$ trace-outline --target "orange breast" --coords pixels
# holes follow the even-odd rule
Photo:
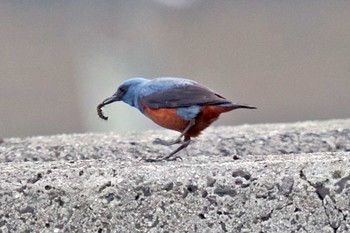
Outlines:
[[[170,108],[152,109],[148,107],[144,107],[144,113],[154,122],[162,127],[181,132],[185,129],[189,122],[185,120],[184,120],[176,114],[176,109],[174,108]]]

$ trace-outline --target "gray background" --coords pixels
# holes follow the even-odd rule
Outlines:
[[[223,115],[217,124],[235,124],[265,122],[281,122],[349,117],[350,55],[350,1],[198,1],[172,0],[142,1],[0,1],[0,137],[22,136],[92,131],[98,132],[111,131],[122,133],[156,127],[152,122],[124,104],[116,104],[106,108],[106,114],[111,117],[108,123],[98,120],[95,109],[98,103],[113,93],[121,81],[134,76],[156,77],[161,76],[179,76],[194,79],[210,87],[235,102],[246,103],[260,107],[255,111],[239,111]]]

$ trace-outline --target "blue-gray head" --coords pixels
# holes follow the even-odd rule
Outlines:
[[[125,81],[120,85],[115,93],[110,97],[103,101],[104,106],[105,105],[118,101],[122,101],[132,106],[135,106],[139,95],[139,91],[142,85],[150,81],[150,80],[143,78],[133,78]]]
[[[137,101],[140,93],[140,89],[142,88],[142,85],[150,81],[150,80],[143,78],[133,78],[123,82],[118,88],[116,92],[110,97],[104,100],[102,103],[98,105],[98,112],[100,117],[106,120],[109,119],[103,115],[101,110],[103,106],[110,104],[117,101],[122,101],[126,103],[139,109],[140,109]]]

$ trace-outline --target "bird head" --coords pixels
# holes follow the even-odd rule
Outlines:
[[[106,105],[110,104],[117,101],[122,101],[132,106],[139,108],[138,103],[138,99],[142,85],[149,81],[151,81],[150,80],[143,78],[133,78],[123,82],[118,88],[116,92],[110,97],[104,100],[99,106],[99,108],[101,108]]]

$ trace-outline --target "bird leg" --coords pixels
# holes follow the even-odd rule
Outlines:
[[[159,161],[163,160],[167,160],[171,161],[172,160],[176,160],[178,158],[182,158],[178,156],[173,156],[177,153],[188,146],[190,144],[191,140],[190,137],[189,139],[183,142],[180,147],[179,147],[172,152],[170,154],[163,157],[159,159]]]
[[[156,139],[153,143],[156,144],[158,144],[166,146],[170,146],[175,144],[184,143],[182,140],[182,138],[190,129],[195,123],[195,119],[191,120],[184,130],[176,140],[172,141],[168,141],[157,138]]]
[[[164,160],[174,160],[182,157],[177,156],[173,156],[177,153],[188,146],[190,144],[191,140],[192,139],[188,136],[186,136],[185,135],[191,128],[195,123],[195,119],[191,120],[187,127],[184,130],[178,138],[173,142],[176,142],[169,145],[171,145],[177,143],[181,143],[181,146],[176,149],[170,153],[170,154],[160,158],[154,159],[145,159],[146,162],[156,162]],[[185,137],[183,142],[182,143],[181,139],[184,135]],[[168,144],[170,143],[168,142],[167,142]]]
[[[189,137],[188,139],[182,142],[181,146],[176,149],[169,154],[163,157],[159,158],[148,158],[144,159],[144,161],[149,162],[159,162],[165,160],[172,161],[177,159],[178,158],[182,158],[179,156],[174,156],[175,154],[185,148],[189,145],[191,141]]]

